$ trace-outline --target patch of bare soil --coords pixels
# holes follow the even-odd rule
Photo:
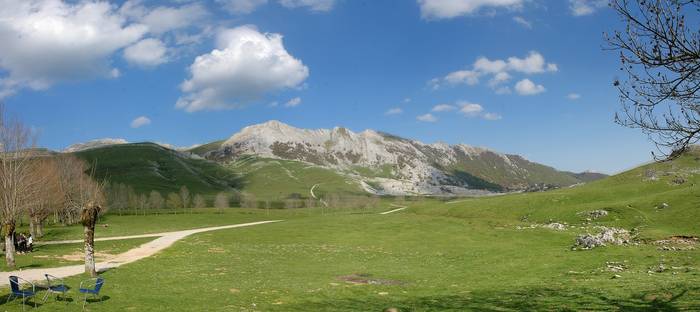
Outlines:
[[[58,257],[57,258],[67,261],[83,261],[85,258],[85,254],[80,252],[76,253],[75,253]],[[114,257],[115,255],[107,253],[103,253],[97,252],[95,255],[96,260],[101,261]]]
[[[344,281],[348,283],[360,285],[401,285],[406,283],[396,280],[385,279],[381,279],[373,278],[371,274],[352,274],[350,275],[342,276],[338,277],[339,280]]]

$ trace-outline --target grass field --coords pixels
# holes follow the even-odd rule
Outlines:
[[[408,209],[385,216],[377,212],[391,209],[385,200],[379,209],[335,211],[312,209],[273,210],[231,209],[220,215],[209,209],[190,215],[146,216],[109,216],[104,219],[111,226],[98,229],[98,236],[132,234],[270,219],[284,219],[279,223],[203,233],[186,238],[155,256],[102,273],[107,280],[101,302],[89,303],[91,311],[379,311],[391,307],[404,311],[685,311],[700,311],[700,251],[696,247],[665,251],[652,241],[673,236],[700,236],[699,158],[690,154],[676,161],[639,168],[601,181],[562,190],[449,201],[434,199],[407,202]],[[571,250],[578,234],[597,231],[596,226],[624,228],[637,234],[634,244],[599,247],[589,250]],[[48,228],[49,237],[75,238],[80,232],[72,228]],[[49,302],[36,311],[74,311],[78,305]],[[580,213],[604,208],[610,214],[597,220],[588,220]],[[561,231],[534,226],[551,222],[567,223],[569,228]],[[22,308],[16,301],[0,306],[3,310],[16,311]],[[81,277],[68,278],[69,285],[77,285]],[[610,263],[623,268],[619,271],[610,269]]]

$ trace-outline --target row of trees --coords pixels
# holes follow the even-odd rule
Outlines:
[[[30,128],[23,125],[18,119],[8,116],[5,112],[4,107],[0,106],[0,217],[5,246],[5,257],[8,268],[15,268],[15,255],[14,240],[17,223],[24,217],[29,218],[31,234],[38,237],[43,235],[43,225],[46,219],[53,215],[56,221],[65,224],[81,223],[84,227],[86,256],[85,258],[86,272],[95,275],[94,256],[94,228],[100,213],[104,212],[103,183],[96,181],[90,173],[88,165],[82,160],[70,155],[48,156],[34,148],[35,137]]]

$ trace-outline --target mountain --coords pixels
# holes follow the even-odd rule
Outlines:
[[[103,147],[107,146],[125,144],[130,143],[124,139],[118,138],[105,138],[103,139],[98,139],[82,143],[78,143],[68,146],[63,152],[67,153],[71,153],[78,152],[95,148]]]
[[[218,192],[239,189],[241,185],[240,176],[218,164],[187,153],[177,151],[152,143],[128,143],[123,144],[114,144],[94,147],[73,153],[95,166],[96,176],[101,179],[106,179],[113,183],[123,183],[132,186],[137,192],[146,194],[153,190],[165,193],[178,191],[181,186],[187,186],[191,192],[212,195]]]
[[[371,130],[356,133],[341,127],[311,130],[296,128],[277,121],[271,121],[246,127],[226,140],[203,145],[188,151],[224,164],[246,157],[294,161],[336,171],[362,186],[366,191],[377,194],[408,195],[483,195],[495,192],[532,190],[568,186],[593,180],[598,176],[574,174],[529,161],[520,156],[499,153],[485,148],[474,147],[463,144],[453,145],[442,143],[429,144]]]

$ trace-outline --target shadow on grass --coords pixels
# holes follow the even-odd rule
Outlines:
[[[489,291],[475,292],[459,295],[454,295],[400,298],[380,297],[336,298],[323,301],[303,302],[293,305],[286,305],[283,310],[296,311],[384,311],[389,308],[394,308],[401,312],[410,311],[578,311],[582,310],[591,311],[627,311],[632,312],[655,311],[700,311],[700,288],[686,288],[666,289],[634,294],[628,298],[619,298],[612,296],[607,293],[588,290],[570,290],[539,288],[509,292]]]

